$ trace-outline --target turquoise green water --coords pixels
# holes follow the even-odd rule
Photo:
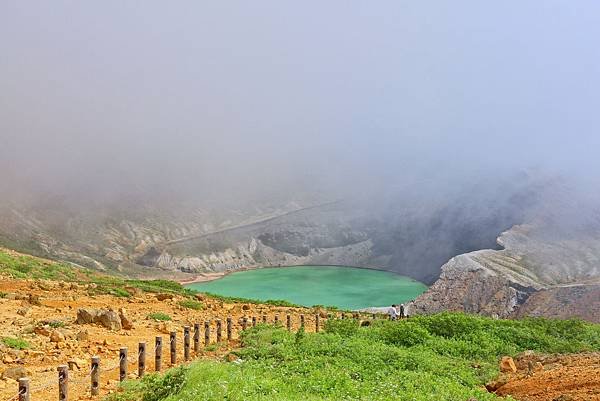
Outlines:
[[[268,268],[233,273],[214,281],[187,285],[187,287],[200,291],[213,293],[221,295],[266,300],[285,300],[300,305],[308,306],[319,305],[334,306],[344,309],[356,309],[374,306],[388,306],[394,303],[402,303],[414,299],[428,288],[423,284],[407,277],[388,272],[367,269],[333,266],[298,266],[294,267]]]

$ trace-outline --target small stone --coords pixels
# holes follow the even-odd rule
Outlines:
[[[119,311],[119,315],[121,323],[122,328],[126,330],[130,330],[134,328],[134,326],[132,320],[127,316],[126,311],[124,308],[120,308]]]
[[[21,315],[22,316],[27,316],[29,313],[30,312],[30,308],[26,307],[22,307],[17,310],[17,314]]]
[[[38,295],[30,294],[28,300],[31,305],[40,306],[42,305],[40,298]]]
[[[156,294],[156,296],[157,300],[162,301],[168,300],[172,300],[174,297],[174,295],[173,294],[163,293],[158,293],[160,294]]]
[[[76,339],[79,341],[88,341],[89,339],[89,331],[86,329],[79,331],[76,336]]]
[[[533,371],[536,372],[540,372],[544,370],[544,368],[543,364],[539,362],[535,362],[535,364],[533,366]]]
[[[506,357],[502,357],[502,358],[499,365],[500,371],[506,373],[516,373],[517,369],[513,359],[511,357],[505,356]]]
[[[50,326],[37,326],[36,328],[35,326],[34,332],[39,335],[48,336],[50,336],[51,331],[49,327]]]
[[[56,343],[61,343],[65,341],[65,337],[63,333],[58,330],[53,330],[50,334],[50,341]]]
[[[30,372],[22,366],[18,366],[16,367],[12,367],[7,369],[2,373],[1,378],[4,379],[8,378],[14,380],[18,380],[18,379],[26,377],[30,375]]]

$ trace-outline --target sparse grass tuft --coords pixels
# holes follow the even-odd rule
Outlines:
[[[204,307],[202,303],[197,301],[191,300],[183,300],[179,302],[179,306],[189,309],[198,310],[202,310]]]
[[[151,313],[148,315],[147,316],[148,319],[150,319],[158,321],[171,321],[172,319],[169,315],[161,312],[154,312],[156,313]]]
[[[5,337],[1,340],[7,347],[19,350],[22,350],[31,348],[31,345],[25,340],[18,338],[9,337]]]

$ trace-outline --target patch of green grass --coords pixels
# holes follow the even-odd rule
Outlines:
[[[48,322],[48,325],[53,328],[62,328],[66,326],[65,322],[56,320]]]
[[[171,321],[172,319],[169,315],[161,312],[154,312],[156,313],[151,313],[147,315],[148,320],[149,319],[152,319],[158,321]]]
[[[9,337],[5,337],[1,340],[7,347],[19,350],[27,349],[31,348],[31,346],[26,340],[18,338]]]
[[[1,292],[0,290],[0,298],[4,298],[8,295],[7,294],[6,292]]]
[[[255,299],[227,296],[211,293],[206,291],[205,294],[210,297],[224,302],[231,303],[237,303],[260,304],[266,304],[275,306],[290,307],[301,307],[300,305],[294,304],[284,300],[269,300],[263,301]]]
[[[539,352],[557,353],[600,350],[600,326],[576,320],[564,321],[542,319],[500,320],[454,313],[444,313],[398,321],[378,320],[368,327],[360,327],[351,319],[337,320],[326,323],[324,333],[290,333],[286,329],[263,325],[248,329],[242,335],[243,348],[234,352],[243,362],[234,363],[200,360],[184,371],[178,371],[169,376],[157,376],[130,387],[121,395],[123,400],[166,401],[219,400],[364,400],[449,401],[466,400],[472,397],[480,401],[501,400],[497,396],[486,392],[482,385],[498,374],[498,359],[504,355],[512,355],[530,349]]]
[[[198,310],[202,310],[204,307],[202,303],[197,301],[191,300],[183,300],[178,303],[181,307],[183,307],[189,309]]]
[[[89,290],[91,294],[107,294],[119,297],[127,298],[132,295],[124,288],[129,287],[137,288],[142,291],[154,293],[165,292],[188,297],[195,295],[196,291],[185,288],[179,283],[167,280],[130,280],[115,276],[106,275],[89,269],[73,266],[67,263],[56,262],[28,255],[14,254],[0,248],[0,273],[12,278],[21,279],[29,278],[36,279],[44,279],[56,281],[73,282],[81,284],[95,284],[95,288]]]

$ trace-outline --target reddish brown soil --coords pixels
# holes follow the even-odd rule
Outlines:
[[[514,398],[521,401],[600,401],[600,353],[589,353],[555,356],[545,356],[525,355],[515,360],[519,369],[518,373],[499,379],[509,381],[497,390],[496,394],[503,396],[510,395]],[[539,361],[544,369],[537,371],[529,369],[530,361],[532,365]]]
[[[230,304],[211,298],[203,299],[204,310],[191,310],[179,306],[180,297],[159,301],[155,294],[139,293],[131,298],[121,298],[108,295],[90,295],[89,286],[68,283],[26,280],[12,280],[0,276],[0,292],[9,294],[4,298],[0,298],[0,338],[8,337],[23,338],[31,344],[31,349],[19,351],[7,347],[0,342],[0,374],[11,368],[25,367],[31,380],[31,401],[44,401],[58,399],[57,367],[75,359],[81,365],[70,372],[70,400],[90,400],[89,362],[92,355],[101,356],[101,396],[115,391],[118,386],[118,355],[120,346],[128,346],[130,378],[137,378],[137,351],[139,341],[147,342],[146,372],[154,372],[154,342],[156,336],[163,336],[163,370],[169,367],[169,331],[177,330],[177,357],[179,364],[183,359],[183,326],[192,326],[192,359],[199,358],[221,359],[227,357],[230,351],[239,346],[238,333],[241,328],[240,319],[244,317],[267,315],[269,322],[273,322],[276,314],[282,324],[286,325],[286,315],[291,314],[294,331],[299,327],[301,314],[305,315],[305,326],[307,331],[315,331],[315,310],[250,304]],[[78,308],[103,308],[117,310],[123,307],[134,324],[134,329],[112,331],[95,324],[80,325],[75,323]],[[63,322],[65,326],[58,329],[67,334],[65,340],[58,343],[51,342],[48,334],[40,333],[39,327],[47,320],[55,320]],[[17,382],[11,379],[0,379],[0,401],[5,401],[17,394]],[[193,323],[201,323],[201,350],[197,356],[193,352]],[[210,320],[212,346],[207,349],[203,346],[204,340],[204,324],[205,320]],[[226,319],[230,315],[234,319],[233,342],[226,342]],[[163,312],[172,317],[170,322],[157,322],[147,317],[152,312]],[[215,345],[216,319],[222,319],[222,343]],[[81,341],[76,339],[77,332],[86,329],[90,338]],[[41,305],[33,305],[26,298],[31,294],[39,296]]]

